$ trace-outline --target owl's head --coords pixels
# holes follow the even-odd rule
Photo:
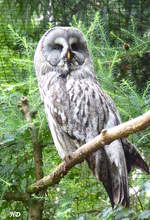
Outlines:
[[[44,34],[39,43],[35,54],[35,60],[38,60],[37,65],[42,63],[46,61],[49,66],[53,70],[57,71],[58,72],[63,74],[61,75],[67,75],[68,73],[78,69],[86,62],[86,60],[90,58],[89,54],[86,41],[83,35],[78,29],[70,27],[56,27],[49,30]],[[39,55],[41,55],[40,59]]]

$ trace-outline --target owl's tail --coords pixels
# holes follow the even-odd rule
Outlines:
[[[104,149],[99,150],[91,155],[91,156],[87,158],[87,160],[89,167],[92,171],[95,176],[102,182],[109,196],[111,202],[112,208],[116,204],[117,206],[117,204],[121,205],[125,207],[129,207],[129,195],[128,182],[128,178],[127,171],[129,172],[130,171],[132,167],[136,167],[148,173],[149,173],[149,169],[146,163],[142,158],[138,152],[134,145],[131,144],[128,140],[129,139],[123,139],[122,142],[124,150],[126,162],[126,166],[116,167],[114,163],[112,165]]]
[[[103,184],[109,196],[112,207],[116,204],[123,205],[121,206],[128,207],[129,205],[129,196],[128,183],[127,174],[126,170],[120,171],[123,172],[122,176],[119,172],[118,166],[117,168],[115,165],[116,164],[110,164],[109,160],[104,149],[101,149],[91,155],[87,160],[89,167],[92,171],[92,173],[96,176],[98,180],[102,181]]]

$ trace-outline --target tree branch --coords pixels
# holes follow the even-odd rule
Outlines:
[[[144,129],[150,125],[150,111],[149,111],[144,114],[136,118],[109,129],[107,130],[102,130],[101,134],[96,137],[92,140],[82,146],[78,149],[72,154],[72,158],[67,162],[63,161],[52,173],[46,176],[39,180],[35,183],[28,187],[27,192],[30,193],[34,193],[53,185],[59,182],[67,173],[73,166],[77,164],[82,162],[87,156],[96,151],[105,145],[110,143],[113,141],[122,137],[127,137],[128,135]]]
[[[40,144],[39,142],[38,144],[38,138],[37,138],[38,136],[36,128],[33,123],[32,126],[30,128],[30,133],[34,149],[33,147],[33,151],[35,167],[35,174],[36,180],[38,180],[42,178],[43,176],[43,172],[42,168],[43,164],[42,159],[42,148]],[[21,99],[21,109],[27,122],[32,123],[32,112],[30,110],[27,98],[24,95]]]
[[[28,202],[30,199],[30,195],[28,193],[18,192],[5,192],[2,197],[2,199],[9,201],[17,201]]]
[[[32,122],[33,116],[32,112],[30,110],[27,98],[23,96],[21,99],[21,108],[25,118],[27,122],[32,123],[31,127],[30,128],[30,133],[33,145],[33,152],[35,168],[35,175],[36,181],[41,179],[42,177],[43,179],[43,172],[42,168],[43,164],[42,157],[42,147],[39,142],[38,140],[38,136],[36,127],[35,126]],[[42,215],[44,204],[44,200],[42,201],[32,200],[29,207],[28,215],[29,220],[33,219],[40,220],[42,219]],[[44,192],[41,193],[44,194]]]

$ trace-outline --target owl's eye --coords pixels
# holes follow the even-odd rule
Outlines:
[[[71,49],[74,51],[78,51],[79,49],[79,45],[77,43],[73,43],[71,46]]]
[[[55,50],[59,50],[60,52],[63,48],[63,46],[59,44],[54,44],[53,49]]]

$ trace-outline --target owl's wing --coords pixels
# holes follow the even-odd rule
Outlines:
[[[99,178],[103,183],[109,195],[112,206],[114,206],[114,204],[119,204],[124,206],[127,207],[129,206],[129,197],[128,180],[128,176],[127,172],[126,161],[122,143],[121,140],[116,140],[109,144],[110,145],[105,145],[104,147],[106,154],[105,161],[106,159],[107,166],[104,168],[107,169],[108,177],[106,181],[106,177],[104,178],[103,170],[97,166],[97,170],[99,174]],[[110,128],[116,125],[117,124],[117,120],[116,116],[117,112],[115,111],[115,107],[113,103],[112,104],[114,108],[113,110],[111,104],[110,106],[111,100],[107,95],[103,94],[108,110],[108,117],[104,125],[104,128]]]
[[[149,174],[149,168],[147,164],[143,159],[137,149],[135,145],[130,142],[127,138],[121,138],[121,142],[122,142],[125,155],[126,159],[126,162],[128,171],[129,173],[133,166],[134,167],[141,169],[143,171],[144,171]],[[107,95],[106,95],[110,106],[115,116],[116,120],[116,125],[122,123],[120,115],[114,104],[114,103],[111,98]]]
[[[132,167],[136,167],[148,173],[149,173],[149,169],[145,161],[144,161],[134,145],[129,142],[127,138],[121,138],[120,140],[116,140],[112,142],[109,146],[109,147],[105,146],[105,150],[108,157],[108,173],[111,177],[111,189],[112,189],[111,193],[108,192],[112,204],[113,206],[113,203],[117,204],[121,204],[128,207],[129,203],[128,181],[127,170],[128,172],[130,171]],[[113,102],[109,96],[105,95],[106,102],[108,103],[110,114],[109,119],[105,127],[108,128],[116,125],[121,123],[121,119],[119,113],[116,108]],[[110,188],[110,186],[106,186],[104,187]],[[102,177],[102,174],[99,175]]]
[[[110,145],[106,145],[103,149],[99,150],[93,154],[87,159],[89,167],[90,167],[96,177],[103,182],[103,184],[109,196],[113,208],[115,204],[120,204],[126,207],[130,206],[129,205],[129,199],[128,178],[127,171],[129,172],[132,167],[136,167],[148,173],[149,173],[149,169],[146,163],[141,156],[134,145],[126,138],[120,138],[122,139],[113,141]],[[109,96],[103,94],[104,97],[107,104],[107,108],[109,112],[109,116],[105,113],[108,118],[104,124],[104,128],[109,128],[121,123],[121,119],[119,114],[113,102]]]

